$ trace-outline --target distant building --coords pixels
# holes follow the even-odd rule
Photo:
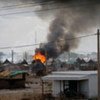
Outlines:
[[[19,64],[24,65],[28,65],[28,63],[25,59]]]
[[[3,65],[11,65],[12,64],[7,58],[3,63]]]
[[[75,64],[75,66],[79,68],[79,70],[96,70],[97,68],[97,64],[95,60],[94,62],[91,58],[89,61],[85,61],[84,59],[77,58]]]
[[[65,94],[66,98],[68,96],[75,96],[79,95],[80,97],[80,95],[85,97],[86,98],[90,98],[97,97],[98,93],[97,75],[97,71],[58,71],[56,72],[52,72],[52,74],[42,77],[43,81],[52,80],[53,83],[52,88],[52,95],[56,97],[60,95],[60,93],[61,93]]]
[[[97,62],[92,60],[91,58],[87,63],[88,63],[89,69],[91,69],[96,70],[97,68]]]

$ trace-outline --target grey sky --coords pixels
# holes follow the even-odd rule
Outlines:
[[[36,42],[38,43],[42,42],[46,42],[46,37],[49,32],[48,28],[51,20],[53,20],[48,18],[48,20],[43,19],[38,16],[38,15],[33,12],[31,13],[21,14],[17,14],[6,16],[0,16],[0,47],[12,46],[13,48],[13,46],[24,45],[34,44],[35,42],[35,36],[36,38]],[[75,51],[82,52],[89,52],[96,51],[97,46],[96,45],[96,36],[92,36],[94,37],[90,37],[82,39],[81,40],[79,46]],[[16,12],[25,11],[33,11],[35,9],[39,9],[42,7],[38,6],[37,7],[33,7],[27,8],[29,7],[23,8],[19,8],[7,10],[0,10],[0,15],[3,14]],[[13,0],[9,1],[11,0],[6,1],[8,0],[0,0],[0,7],[14,4],[20,4],[19,0],[15,1]],[[93,30],[92,28],[88,33],[96,33],[97,29],[95,26]],[[34,49],[30,47],[30,48],[19,49],[15,49],[15,51],[21,50],[19,51],[26,50],[30,50]],[[0,50],[0,51],[4,51],[2,50]],[[52,18],[51,16],[50,18]]]
[[[35,35],[37,39],[37,41],[38,43],[46,41],[46,36],[48,31],[47,28],[49,24],[48,23],[48,22],[43,20],[37,16],[36,15],[33,11],[32,13],[24,14],[18,14],[6,16],[0,16],[0,47],[5,47],[12,46],[10,47],[21,45],[25,45],[34,44],[35,42]],[[0,14],[5,14],[11,12],[16,12],[16,9],[15,10],[9,9],[11,10],[2,10],[1,9]],[[17,11],[19,12],[26,11],[30,11],[30,8],[26,9],[27,8],[23,9],[17,8],[18,9]],[[3,4],[1,0],[0,5],[4,6],[1,4]],[[11,2],[12,4],[9,3],[9,5],[15,4]]]

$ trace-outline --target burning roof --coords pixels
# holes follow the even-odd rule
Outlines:
[[[33,57],[34,60],[39,60],[43,63],[47,62],[46,61],[46,57],[42,54],[40,53],[42,52],[37,52]]]

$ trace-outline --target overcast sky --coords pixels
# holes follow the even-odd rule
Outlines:
[[[49,16],[51,17],[47,19],[39,17],[35,12],[27,13],[13,14],[4,16],[3,14],[6,14],[15,12],[32,11],[35,9],[39,9],[42,7],[38,6],[37,7],[33,7],[27,8],[29,7],[24,8],[20,8],[4,10],[1,7],[0,10],[0,48],[5,47],[10,47],[8,46],[14,47],[12,46],[28,45],[36,43],[46,42],[47,38],[47,35],[49,32],[48,28],[51,20],[52,20],[53,17]],[[97,50],[96,41],[96,36],[92,36],[90,37],[84,38],[84,39],[82,38],[78,47],[75,51],[78,52],[93,52]],[[5,6],[12,5],[17,3],[12,0],[10,2],[6,2],[6,0],[0,0],[0,7]],[[34,53],[34,47],[35,46],[21,49],[13,49],[16,51],[20,51],[20,52],[24,50],[33,50]],[[92,34],[97,32],[97,28],[95,26],[94,29],[90,29],[90,33]],[[17,2],[18,5],[21,2]],[[0,50],[0,51],[4,51],[4,50]],[[9,51],[7,50],[6,50],[5,51]]]

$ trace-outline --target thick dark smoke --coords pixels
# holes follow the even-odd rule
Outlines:
[[[60,13],[56,15],[54,20],[52,22],[49,28],[50,32],[50,34],[49,32],[47,39],[48,37],[48,43],[43,45],[42,48],[44,48],[47,53],[49,59],[49,57],[56,57],[57,57],[57,56],[65,51],[70,51],[72,49],[77,47],[78,45],[78,40],[73,39],[75,36],[75,34],[68,30],[69,28],[69,27],[66,22],[65,19],[66,15],[65,17],[64,14],[60,15]]]
[[[99,21],[100,16],[99,12],[100,8],[99,6],[100,2],[99,0],[25,0],[28,1],[32,1],[42,6],[42,10],[49,9],[49,8],[51,9],[52,8],[53,15],[55,16],[50,25],[49,29],[49,33],[47,39],[48,37],[48,43],[47,43],[41,46],[42,50],[45,50],[48,56],[48,58],[51,57],[56,57],[65,51],[69,51],[73,49],[78,47],[79,40],[78,39],[74,39],[77,35],[83,33],[87,32],[92,29],[92,28],[97,27],[100,25],[100,19]],[[57,8],[58,7],[60,8],[54,12],[53,8]],[[44,13],[46,17],[49,11],[47,11]],[[53,2],[53,4],[50,4],[50,2]],[[43,4],[44,3],[46,4]]]

